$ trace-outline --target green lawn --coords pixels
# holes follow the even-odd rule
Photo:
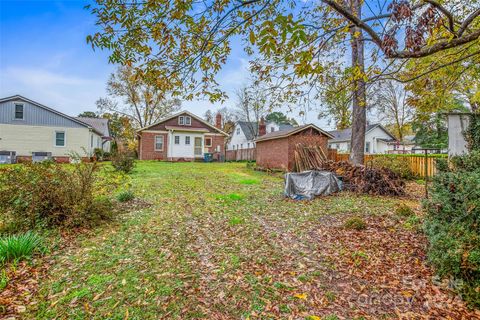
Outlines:
[[[245,164],[139,162],[132,176],[136,196],[150,203],[148,207],[123,214],[113,223],[98,227],[93,234],[82,235],[77,244],[52,253],[48,272],[41,282],[36,304],[28,308],[27,317],[69,319],[148,319],[171,318],[238,319],[242,318],[283,319],[333,319],[337,317],[359,318],[397,317],[399,313],[427,314],[424,304],[431,289],[430,280],[431,273],[424,263],[425,240],[416,229],[415,219],[394,215],[394,209],[401,203],[417,206],[414,200],[354,195],[346,193],[317,199],[311,202],[297,202],[284,199],[282,195],[283,180],[281,176],[272,176],[247,169]],[[361,231],[349,230],[343,227],[344,220],[359,215],[367,222],[367,228]]]

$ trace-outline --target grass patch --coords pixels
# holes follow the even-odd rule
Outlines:
[[[243,179],[238,182],[241,184],[248,185],[259,184],[260,182],[259,180],[253,179]]]
[[[120,202],[127,202],[133,200],[135,196],[134,195],[133,191],[129,190],[119,192],[116,196],[116,199]]]
[[[5,236],[0,239],[0,262],[7,262],[15,260],[21,260],[31,256],[36,252],[42,251],[42,239],[34,232],[29,231],[23,234]]]
[[[345,221],[344,226],[347,229],[357,230],[358,231],[366,229],[367,225],[365,221],[360,217],[351,217]]]
[[[405,217],[410,217],[415,215],[414,211],[408,206],[404,204],[401,204],[395,211],[395,212],[398,216]]]

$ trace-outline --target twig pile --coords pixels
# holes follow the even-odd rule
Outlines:
[[[302,144],[297,144],[294,154],[295,164],[295,171],[299,172],[309,170],[325,170],[333,172],[342,178],[344,190],[376,195],[381,195],[400,196],[405,194],[405,184],[398,175],[388,168],[376,168],[359,165],[354,165],[345,161],[335,162],[327,159],[326,155],[321,148],[317,146],[313,147],[309,147]]]

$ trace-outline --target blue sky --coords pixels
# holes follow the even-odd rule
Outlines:
[[[86,36],[95,32],[94,17],[84,7],[88,1],[0,0],[0,97],[20,94],[70,115],[75,115],[85,110],[95,111],[95,101],[100,97],[105,95],[105,82],[116,67],[108,63],[108,52],[94,51],[85,41]],[[231,98],[235,89],[241,87],[248,79],[248,60],[240,44],[235,44],[233,48],[231,57],[216,79]],[[235,102],[231,99],[222,105],[218,103],[214,105],[207,101],[191,101],[183,103],[183,108],[202,116],[207,109],[216,109],[222,106],[233,107]],[[319,124],[314,111],[307,116],[308,121]]]

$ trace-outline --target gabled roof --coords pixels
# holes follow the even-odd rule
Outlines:
[[[239,125],[247,140],[254,140],[255,138],[258,134],[258,122],[238,121],[237,124]],[[279,127],[279,131],[284,131],[292,128],[294,127],[290,124],[279,124],[278,127]],[[273,122],[268,122],[271,123]]]
[[[207,126],[226,136],[228,136],[228,134],[212,125],[206,121],[199,117],[187,111],[182,111],[163,119],[151,125],[142,128],[137,131],[138,132],[142,132],[140,131],[146,130],[159,124],[174,118],[183,114],[186,114],[197,120],[201,122]]]
[[[256,142],[283,138],[290,136],[305,130],[311,128],[325,135],[330,138],[334,137],[329,133],[321,129],[313,124],[306,124],[308,125],[304,125],[296,127],[281,131],[277,131],[269,133],[266,134],[260,137],[255,140]]]
[[[75,119],[79,120],[84,123],[89,125],[97,131],[101,133],[103,137],[110,137],[109,122],[109,120],[104,118],[100,118],[80,117],[75,117]]]
[[[0,99],[0,103],[15,100],[21,100],[29,103],[43,109],[56,114],[67,119],[91,129],[97,133],[97,134],[101,135],[103,134],[95,129],[95,128],[88,124],[73,117],[71,117],[67,115],[56,110],[41,104],[37,102],[24,97],[20,95],[16,95],[12,96],[3,98]]]
[[[337,130],[329,131],[329,132],[334,138],[329,141],[332,142],[339,142],[350,141],[351,139],[352,129],[351,127],[343,130]],[[393,139],[397,140],[396,139],[388,130],[381,125],[382,124],[376,123],[378,124],[368,124],[366,127],[366,134],[378,127],[380,128],[388,135]]]

